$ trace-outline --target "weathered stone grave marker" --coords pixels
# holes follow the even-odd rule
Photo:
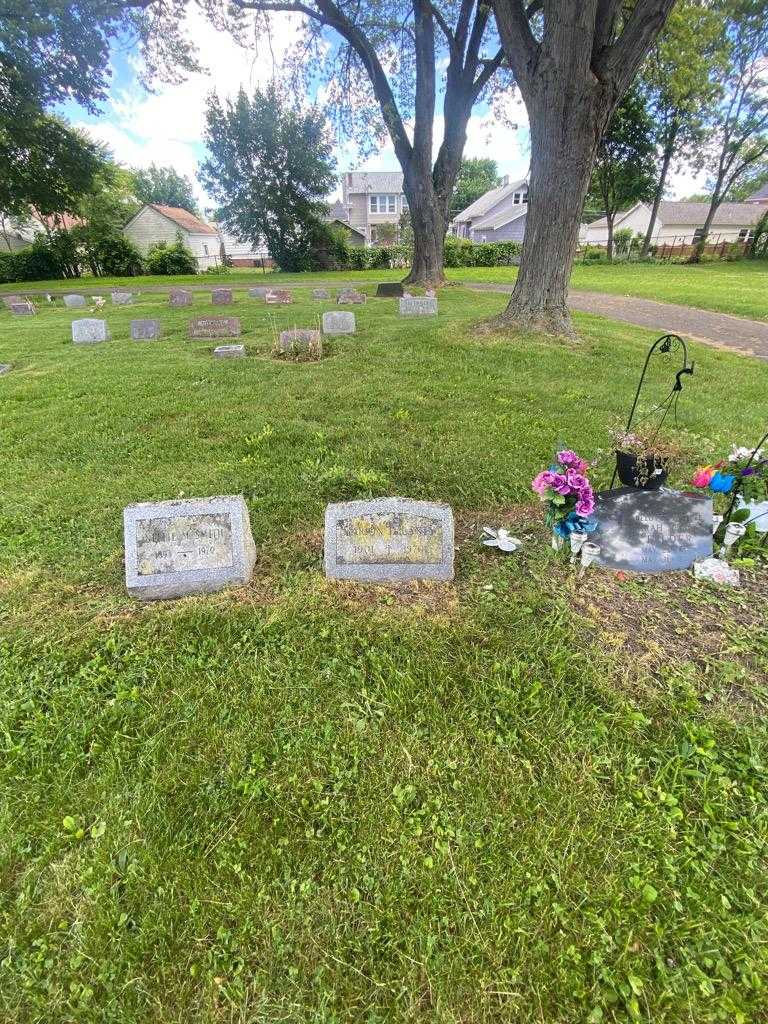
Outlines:
[[[326,289],[319,288],[313,290],[312,295],[313,299],[320,301],[326,301],[331,299],[330,292]]]
[[[128,593],[142,600],[171,599],[198,593],[211,593],[229,585],[247,583],[257,557],[246,504],[242,496],[218,496],[209,498],[139,503],[124,508],[125,579]]]
[[[325,572],[328,577],[371,582],[394,582],[414,579],[451,580],[454,574],[454,523],[452,510],[445,505],[396,497],[332,504],[327,507],[325,517]]]
[[[233,300],[232,290],[228,288],[217,288],[212,291],[212,304],[217,305],[225,305],[232,304]]]
[[[596,563],[612,569],[648,573],[688,569],[696,560],[712,556],[713,509],[712,500],[700,495],[690,495],[666,489],[650,490],[623,487],[598,493],[595,512],[599,526],[590,539],[601,548]]]
[[[323,351],[321,335],[319,331],[311,329],[293,329],[280,332],[273,354],[279,357],[301,361],[321,360]]]
[[[294,301],[291,292],[286,289],[268,289],[265,296],[265,302],[268,304],[290,304]]]
[[[322,321],[322,326],[323,334],[330,336],[338,335],[353,334],[356,330],[356,323],[354,313],[343,311],[328,311],[323,314]]]
[[[404,289],[402,284],[398,283],[382,283],[377,286],[376,295],[378,297],[399,298],[404,295]]]
[[[21,316],[36,315],[36,309],[30,301],[21,301],[23,302],[13,303],[9,305],[9,309],[14,315]]]
[[[360,292],[355,289],[343,289],[339,291],[337,298],[337,304],[365,304],[367,298],[365,294]]]
[[[75,344],[91,344],[108,341],[111,337],[106,321],[100,319],[88,318],[72,321],[72,339]]]
[[[169,304],[173,307],[181,307],[191,305],[193,300],[192,292],[185,289],[171,289],[169,296]]]
[[[401,316],[430,316],[437,315],[438,311],[438,307],[437,298],[433,296],[407,296],[400,299],[399,304],[399,312]]]
[[[132,340],[154,340],[160,338],[161,329],[159,319],[137,319],[130,322],[130,335]]]
[[[213,355],[217,358],[242,358],[246,356],[246,350],[244,345],[231,344],[229,345],[217,346],[214,350]]]
[[[248,295],[253,298],[265,299],[266,295],[270,290],[268,287],[262,286],[256,286],[248,289]]]
[[[63,296],[64,305],[68,308],[82,308],[87,305],[85,297],[79,294],[69,294]]]
[[[115,291],[111,293],[111,298],[113,305],[128,305],[133,303],[134,296],[131,292],[123,291]]]
[[[241,333],[241,323],[239,318],[233,317],[199,317],[188,322],[188,334],[189,338],[210,339],[225,337],[239,337]]]
[[[11,305],[22,303],[28,301],[24,296],[20,295],[7,295],[2,297],[2,300],[5,306],[10,309]]]

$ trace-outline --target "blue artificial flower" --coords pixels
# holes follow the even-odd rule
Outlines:
[[[574,512],[570,512],[568,516],[557,522],[553,528],[555,533],[564,539],[568,539],[573,532],[581,532],[589,534],[593,533],[598,527],[597,519],[593,517],[587,517],[581,516]]]
[[[718,471],[714,474],[709,483],[709,487],[712,491],[725,494],[730,492],[735,482],[735,476],[731,474],[724,474]]]

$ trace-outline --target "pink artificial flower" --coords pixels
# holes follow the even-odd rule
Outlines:
[[[531,484],[532,489],[542,497],[548,489],[552,487],[559,475],[549,470],[545,470],[537,475],[534,479]]]
[[[700,488],[704,488],[708,487],[716,471],[715,467],[711,466],[707,466],[698,469],[694,474],[691,482],[693,486]]]
[[[590,485],[586,477],[574,469],[568,469],[566,476],[567,481],[570,487],[577,491],[581,491]]]
[[[571,493],[572,489],[567,480],[566,476],[562,474],[553,474],[554,478],[551,487],[559,494],[565,496],[569,495]]]
[[[562,465],[566,467],[575,467],[581,464],[582,460],[580,458],[574,451],[566,449],[557,453],[557,461]]]
[[[578,515],[585,516],[589,516],[594,512],[595,506],[594,497],[583,491],[575,505],[575,511]]]

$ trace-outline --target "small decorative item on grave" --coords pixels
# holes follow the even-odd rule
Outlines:
[[[531,486],[546,506],[545,523],[553,532],[552,547],[558,551],[573,534],[589,535],[597,529],[598,523],[594,516],[595,502],[594,492],[587,474],[590,465],[572,450],[564,449],[557,453],[555,462],[533,479]]]
[[[482,533],[482,541],[483,545],[497,548],[501,551],[508,554],[513,553],[522,546],[522,542],[517,538],[509,534],[507,530],[503,528],[494,529],[489,527],[484,527]]]
[[[719,501],[726,500],[721,514],[713,517],[715,539],[721,544],[721,557],[736,553],[740,556],[749,555],[768,557],[768,455],[764,446],[768,438],[766,433],[755,449],[733,445],[729,458],[697,469],[691,480],[693,486],[711,491]]]

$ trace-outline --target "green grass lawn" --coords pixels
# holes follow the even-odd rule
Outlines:
[[[572,277],[572,286],[577,289],[629,295],[699,307],[755,319],[768,319],[768,262],[743,260],[739,262],[718,262],[692,266],[684,264],[576,264]],[[88,292],[90,287],[104,289],[113,286],[169,288],[174,285],[194,284],[202,287],[232,284],[235,288],[264,282],[265,275],[255,269],[236,269],[223,274],[164,278],[155,277],[84,279],[70,282],[54,281],[28,283],[32,290],[50,289],[60,294],[66,290]],[[403,272],[389,270],[292,275],[275,272],[266,275],[268,283],[290,282],[310,284],[314,281],[358,281],[363,283],[399,279]],[[498,267],[494,268],[470,268],[447,270],[447,277],[454,282],[469,281],[495,283],[513,283],[517,268]],[[23,285],[0,285],[0,293],[24,292]]]
[[[743,589],[725,594],[680,573],[643,581],[598,571],[580,578],[551,552],[528,483],[562,442],[590,456],[607,445],[606,425],[626,411],[651,334],[618,323],[578,316],[579,345],[476,333],[474,324],[502,307],[504,298],[456,289],[442,294],[438,321],[400,321],[390,299],[357,308],[358,335],[332,340],[320,364],[285,364],[269,358],[274,329],[318,320],[307,290],[275,312],[238,292],[233,310],[213,309],[202,294],[187,311],[147,293],[133,308],[105,308],[114,340],[94,347],[71,345],[70,324],[80,312],[45,308],[33,319],[0,312],[0,359],[15,368],[0,380],[0,666],[3,799],[0,803],[0,1019],[14,1022],[426,1024],[757,1021],[764,1018],[768,980],[766,711],[768,690],[765,572],[745,570]],[[123,588],[121,510],[130,501],[244,493],[260,555],[251,585],[203,598],[139,606]],[[456,583],[379,589],[324,580],[321,527],[326,502],[382,493],[450,502],[458,518]],[[687,381],[679,411],[705,457],[763,433],[768,364],[695,345],[696,375]],[[213,361],[212,342],[186,340],[187,317],[211,312],[241,315],[248,360]],[[526,543],[509,559],[478,544],[482,524],[506,524]],[[163,320],[163,339],[135,344],[127,338],[130,317],[155,315]]]

